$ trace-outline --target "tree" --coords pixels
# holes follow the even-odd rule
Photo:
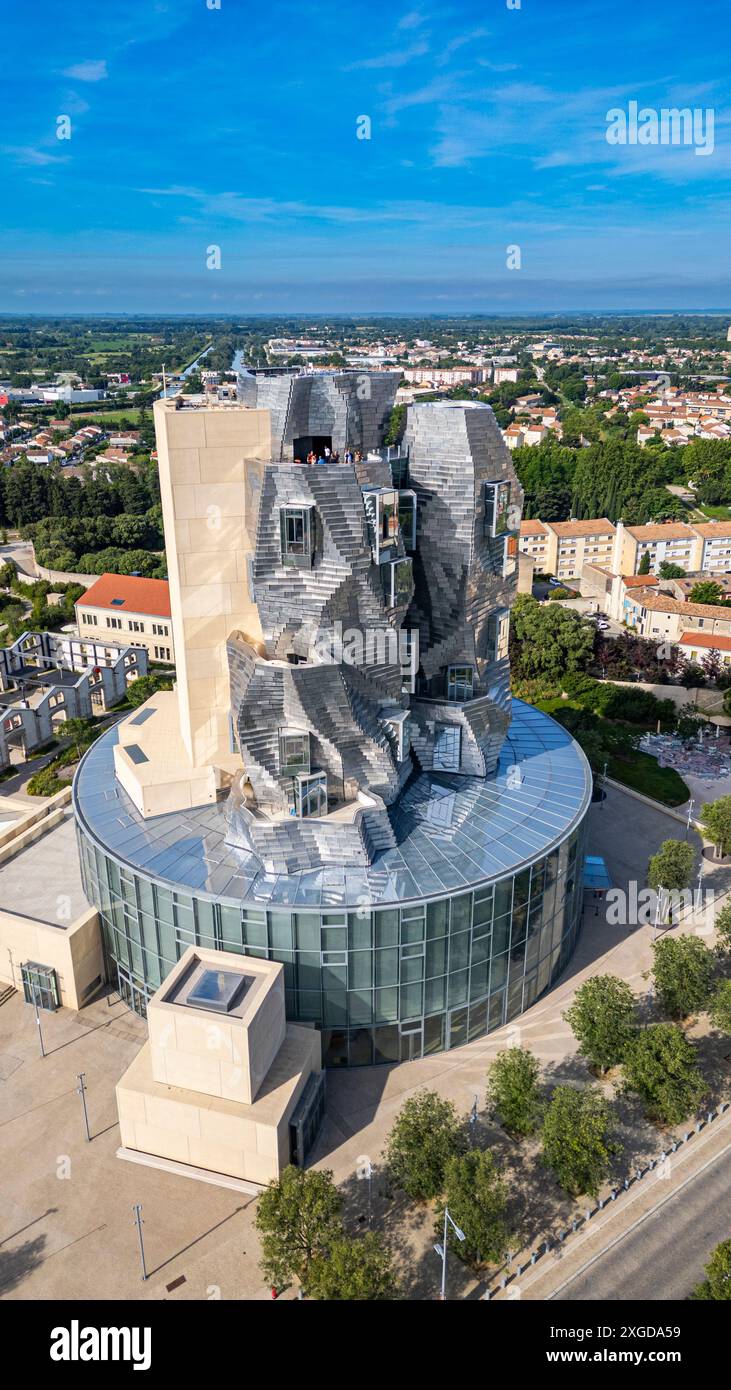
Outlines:
[[[158,691],[172,689],[172,674],[169,678],[153,672],[153,674],[136,678],[127,688],[127,700],[130,705],[137,707],[142,704]]]
[[[717,582],[710,580],[700,581],[691,588],[689,595],[689,602],[707,605],[717,605],[723,597],[723,589]]]
[[[558,605],[543,606],[529,595],[519,595],[513,606],[511,620],[516,674],[523,679],[542,677],[558,681],[567,673],[586,669],[592,656],[595,634],[593,627],[575,611],[564,609]]]
[[[686,689],[700,688],[704,687],[706,683],[706,676],[702,667],[696,663],[689,660],[683,666],[680,673],[680,682]]]
[[[507,1130],[522,1137],[533,1133],[537,1125],[540,1109],[540,1095],[538,1087],[539,1065],[536,1059],[530,1052],[519,1047],[513,1047],[499,1054],[489,1069],[486,1100],[489,1108],[496,1112]]]
[[[654,963],[653,976],[659,1004],[670,1017],[682,1019],[704,1007],[708,1002],[714,970],[714,955],[700,939],[686,934],[676,938],[668,937],[653,944]]]
[[[723,1033],[731,1034],[731,980],[727,979],[718,984],[711,998],[709,1005],[709,1016],[714,1027]]]
[[[307,1293],[310,1298],[320,1301],[386,1301],[398,1299],[401,1295],[399,1283],[390,1255],[380,1235],[371,1232],[352,1238],[342,1235],[331,1240],[327,1247],[312,1260],[307,1279]]]
[[[649,859],[647,875],[649,886],[656,891],[661,887],[667,891],[680,891],[688,887],[692,873],[694,857],[693,846],[683,841],[670,839],[663,841],[658,851]]]
[[[560,1185],[571,1195],[586,1193],[595,1197],[601,1184],[609,1175],[614,1157],[621,1152],[621,1146],[610,1138],[612,1118],[610,1106],[596,1087],[580,1089],[565,1085],[556,1087],[547,1110],[543,1127],[542,1162],[553,1171]]]
[[[650,573],[651,563],[651,559],[649,551],[643,554],[640,561],[637,572],[640,575],[647,575]]]
[[[261,1242],[261,1267],[266,1281],[279,1288],[296,1279],[306,1287],[310,1268],[316,1257],[326,1251],[334,1240],[342,1235],[341,1198],[334,1185],[332,1171],[306,1171],[289,1165],[277,1180],[260,1195],[255,1223]]]
[[[635,1000],[629,985],[617,977],[602,974],[585,981],[576,992],[573,1003],[563,1016],[570,1026],[579,1044],[579,1052],[594,1066],[603,1072],[622,1061],[634,1030]]]
[[[623,1066],[623,1082],[625,1089],[639,1095],[650,1118],[661,1124],[677,1124],[688,1118],[697,1108],[706,1093],[707,1088],[698,1068],[695,1050],[678,1025],[667,1023],[652,1024],[636,1033],[628,1049]]]
[[[715,918],[715,925],[718,938],[717,947],[723,954],[731,953],[731,901],[722,907]]]
[[[710,839],[715,843],[717,853],[723,856],[731,853],[731,795],[719,797],[715,802],[704,804],[700,812],[699,818]]]
[[[690,1295],[691,1300],[702,1301],[731,1301],[731,1238],[716,1246],[708,1263],[705,1267],[706,1279],[696,1286]]]
[[[458,1242],[448,1223],[448,1241],[471,1262],[476,1265],[499,1262],[507,1248],[509,1233],[504,1218],[507,1201],[507,1191],[498,1163],[489,1151],[475,1149],[449,1159],[445,1169],[445,1202],[453,1219],[465,1236],[465,1243]],[[441,1240],[443,1236],[444,1202],[438,1210],[435,1228]]]
[[[435,1093],[427,1090],[421,1090],[405,1102],[387,1138],[385,1149],[385,1159],[393,1182],[413,1200],[426,1201],[438,1196],[443,1191],[446,1165],[450,1158],[463,1152],[466,1147],[466,1138],[463,1127],[451,1102],[444,1100]]]
[[[680,566],[672,562],[666,561],[662,561],[658,568],[658,573],[659,577],[664,579],[679,578],[685,577],[686,571]]]

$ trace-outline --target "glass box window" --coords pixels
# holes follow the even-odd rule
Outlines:
[[[485,482],[485,497],[484,530],[485,535],[493,538],[506,534],[508,530],[508,518],[510,502],[510,483],[506,481]]]
[[[506,535],[505,541],[502,572],[504,577],[509,577],[515,572],[518,556],[518,539],[517,535]]]
[[[456,725],[442,725],[436,724],[435,731],[433,765],[435,769],[449,771],[459,770],[460,763],[461,731],[460,727]]]
[[[507,658],[508,654],[510,618],[509,609],[499,609],[488,618],[488,661],[495,661]]]
[[[297,506],[280,508],[280,530],[281,560],[284,565],[310,568],[313,562],[315,529],[314,524],[314,508],[307,506]]]
[[[405,606],[410,600],[413,588],[413,568],[411,559],[402,559],[381,564],[381,573],[383,581],[384,595],[387,607],[395,608]]]
[[[455,666],[448,667],[447,680],[447,697],[449,701],[462,702],[472,699],[473,691],[473,668],[469,666]]]
[[[280,729],[279,734],[279,760],[280,774],[294,776],[300,773],[310,773],[310,748],[309,733],[290,730]]]
[[[327,815],[328,804],[327,795],[327,776],[325,772],[308,775],[298,774],[295,783],[295,812],[298,817],[321,816]]]
[[[416,549],[416,522],[417,508],[416,495],[412,490],[399,491],[398,497],[399,499],[398,506],[399,524],[404,543],[405,549],[410,552]]]
[[[374,560],[378,563],[397,552],[399,539],[399,495],[397,490],[369,488],[362,491]]]

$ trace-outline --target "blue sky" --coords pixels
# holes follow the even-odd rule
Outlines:
[[[5,8],[0,159],[4,212],[0,237],[0,311],[5,312],[449,312],[597,309],[722,309],[731,307],[729,57],[731,29],[727,0],[667,0],[661,7],[636,0],[521,0],[437,5],[416,0],[253,4],[248,0],[148,0],[116,5],[37,2]],[[608,145],[606,113],[634,101],[642,107],[687,106],[715,111],[714,148],[706,157],[683,145]],[[520,246],[521,269],[506,269],[506,246]],[[221,248],[221,270],[205,269],[208,246]],[[70,117],[71,139],[56,138],[58,116]],[[357,119],[370,117],[371,139],[356,139]]]

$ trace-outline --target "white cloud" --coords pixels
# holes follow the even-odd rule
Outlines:
[[[409,48],[395,50],[370,58],[358,60],[346,66],[345,71],[366,70],[376,70],[403,67],[414,59],[425,55],[430,50],[427,41],[419,41]]]
[[[64,162],[64,156],[52,155],[41,149],[29,146],[5,146],[1,148],[4,153],[12,157],[19,164],[27,166],[42,166]]]
[[[426,16],[416,11],[410,11],[400,19],[397,27],[401,30],[407,30],[417,28],[426,21]]]
[[[108,76],[106,60],[88,60],[64,69],[63,75],[77,81],[93,83],[103,80]]]

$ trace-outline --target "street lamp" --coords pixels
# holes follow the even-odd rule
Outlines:
[[[689,831],[691,823],[692,813],[694,802],[694,798],[691,797],[689,802],[686,826],[684,838],[687,841]]]
[[[436,1243],[433,1248],[442,1261],[442,1269],[440,1301],[446,1301],[446,1274],[447,1250],[448,1224],[451,1225],[460,1242],[464,1242],[466,1238],[462,1231],[453,1220],[445,1204],[443,1239],[441,1243]]]
[[[655,934],[657,934],[659,927],[659,922],[663,888],[659,884],[656,893],[655,923],[654,921]]]

